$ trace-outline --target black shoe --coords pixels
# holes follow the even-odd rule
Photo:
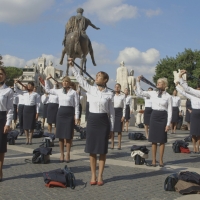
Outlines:
[[[159,167],[164,167],[164,164],[160,165],[162,164],[159,164]]]
[[[146,163],[146,166],[151,167],[156,167],[157,165],[156,164],[152,164]]]
[[[121,150],[121,148],[118,148],[118,150]]]

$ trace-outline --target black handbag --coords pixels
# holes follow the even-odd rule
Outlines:
[[[37,130],[41,130],[41,126],[42,122],[40,121],[36,121],[35,126],[36,131]]]
[[[66,178],[66,186],[72,188],[70,189],[75,189],[76,185],[76,180],[74,174],[71,170],[71,169],[67,167],[67,164],[64,169],[64,173]]]
[[[183,180],[183,181],[195,183],[199,185],[200,185],[200,176],[199,174],[195,172],[186,171],[184,172],[180,172],[179,177],[178,175],[179,180]]]
[[[186,142],[192,142],[192,135],[190,135],[188,136],[183,140]]]
[[[86,128],[82,128],[80,131],[80,138],[82,139],[86,139]]]
[[[33,134],[33,138],[39,138],[43,137],[43,131],[41,130],[36,130]]]
[[[143,158],[139,155],[135,155],[134,159],[135,161],[135,165],[143,165],[145,163],[145,159]]]
[[[45,182],[47,185],[50,181],[54,181],[59,182],[65,185],[67,184],[64,172],[62,169],[55,169],[57,170],[53,170],[48,172],[43,172],[44,183]]]
[[[138,128],[144,128],[144,124],[143,123],[139,123],[141,124],[138,124]]]
[[[54,142],[49,139],[50,138],[45,138],[44,146],[47,147],[54,147]]]
[[[9,138],[8,143],[10,145],[15,145],[15,138],[11,137],[13,138]]]
[[[50,162],[50,157],[52,150],[52,148],[42,147],[38,148],[33,151],[32,163],[35,164],[46,164]]]
[[[173,174],[172,174],[165,179],[164,186],[164,190],[167,191],[175,191],[175,186],[178,181],[178,175],[179,174],[175,173]]]
[[[146,138],[142,133],[138,132],[132,132],[134,133],[129,133],[128,136],[129,139],[132,140],[146,140]]]

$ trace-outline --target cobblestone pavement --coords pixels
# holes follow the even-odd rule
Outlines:
[[[151,162],[151,145],[146,141],[138,141],[128,140],[128,132],[123,132],[122,145],[122,150],[117,150],[117,133],[115,139],[116,144],[114,150],[109,149],[104,174],[104,186],[90,186],[90,170],[88,154],[84,153],[85,140],[77,139],[78,133],[75,134],[71,155],[71,161],[68,165],[75,174],[77,185],[75,190],[59,188],[47,188],[45,187],[42,175],[43,172],[64,167],[66,163],[59,163],[59,153],[58,140],[56,139],[51,158],[51,163],[47,164],[36,164],[26,163],[25,159],[31,159],[33,149],[37,148],[43,139],[41,138],[33,140],[33,145],[25,145],[25,137],[20,135],[16,141],[16,145],[8,145],[8,151],[6,155],[4,166],[4,177],[3,182],[0,183],[0,199],[27,199],[31,200],[50,199],[93,199],[141,199],[156,200],[165,199],[169,200],[174,199],[191,199],[195,200],[195,198],[200,199],[198,195],[188,196],[182,197],[178,192],[166,192],[163,188],[165,178],[172,173],[182,170],[188,170],[200,173],[200,155],[188,154],[175,154],[172,150],[172,143],[177,139],[183,139],[188,135],[188,131],[177,131],[177,134],[169,134],[164,157],[165,168],[141,166],[135,165],[130,155],[130,148],[133,144],[140,145],[146,145],[150,151],[147,161]],[[135,127],[130,127],[130,131],[142,131],[145,129],[139,129]]]

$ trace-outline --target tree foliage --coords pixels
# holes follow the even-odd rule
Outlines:
[[[153,80],[156,84],[157,79],[165,76],[168,80],[169,85],[167,90],[171,95],[175,87],[174,82],[173,70],[174,71],[178,71],[178,69],[186,69],[188,73],[195,77],[199,78],[200,74],[200,52],[199,50],[195,50],[193,51],[190,49],[185,49],[184,52],[180,53],[177,54],[176,57],[167,57],[163,59],[160,60],[157,65],[155,70],[156,74],[154,75]],[[188,76],[187,78],[189,86],[196,88],[198,83],[198,81]]]
[[[2,56],[0,54],[0,67],[3,67]]]
[[[23,73],[22,69],[16,67],[8,66],[9,67],[4,67],[4,70],[5,68],[7,78],[6,85],[11,86],[15,85],[14,84],[14,79],[17,78],[23,74]]]

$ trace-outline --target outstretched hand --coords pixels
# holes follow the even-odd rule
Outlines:
[[[177,82],[176,81],[175,86],[177,86],[181,83]]]
[[[179,78],[183,78],[181,77],[188,71],[184,70],[180,70],[179,77]]]
[[[52,78],[52,75],[50,73],[49,76],[45,79],[48,80]]]
[[[143,75],[141,75],[137,77],[137,81],[140,82],[141,78],[142,80]]]

